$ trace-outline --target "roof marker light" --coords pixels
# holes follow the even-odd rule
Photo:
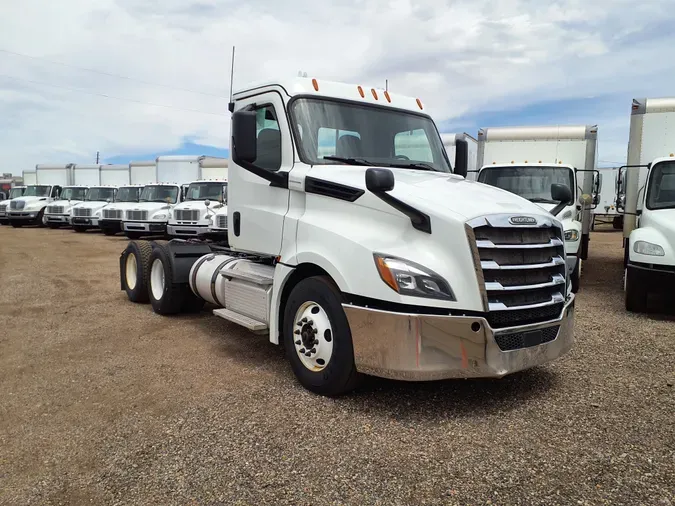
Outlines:
[[[422,111],[423,109],[423,107],[421,102],[419,98],[416,99],[417,104]]]
[[[371,89],[372,94],[376,101],[377,99],[378,101],[378,96],[376,91],[375,89]]]
[[[389,94],[388,91],[384,91],[384,95],[388,102],[391,103],[391,99]]]
[[[525,160],[524,163],[528,163],[528,160]]]
[[[365,95],[363,90],[361,86],[357,86],[357,88],[361,97],[364,98],[365,98]]]
[[[313,86],[315,90],[315,91],[319,91],[319,88],[317,80],[314,78],[313,77],[312,82]]]

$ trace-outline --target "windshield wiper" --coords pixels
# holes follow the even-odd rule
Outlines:
[[[546,203],[555,204],[558,202],[550,199],[540,198],[530,198],[528,199],[530,202],[537,203]]]
[[[388,166],[396,168],[412,169],[425,170],[437,171],[436,168],[429,164],[425,163],[411,163],[407,164],[387,164]]]
[[[322,158],[326,160],[339,161],[348,164],[352,165],[367,166],[376,165],[363,158],[340,157],[338,156],[323,156]]]

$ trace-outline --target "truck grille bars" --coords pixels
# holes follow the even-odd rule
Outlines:
[[[562,230],[550,219],[539,217],[531,224],[531,217],[504,215],[493,215],[470,220],[467,231],[473,248],[477,274],[488,312],[488,321],[494,329],[542,322],[558,318],[562,312],[567,289],[567,274]]]
[[[128,210],[130,211],[126,211],[126,218],[128,221],[132,221],[136,220],[141,221],[147,221],[148,217],[148,211],[140,210]]]
[[[200,211],[196,209],[179,209],[174,211],[174,216],[177,221],[198,221],[200,218]]]

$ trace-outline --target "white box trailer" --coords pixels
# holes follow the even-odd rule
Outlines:
[[[648,297],[651,292],[672,292],[675,281],[675,97],[671,98],[634,99],[632,103],[630,129],[625,177],[622,186],[625,190],[624,233],[624,257],[626,269],[624,281],[626,310],[640,312],[648,309]]]
[[[132,161],[129,163],[130,179],[130,184],[142,184],[157,183],[157,170],[156,163],[153,159],[152,161]]]
[[[130,165],[122,164],[110,164],[106,165],[101,165],[100,170],[100,184],[104,186],[113,186],[118,187],[130,184],[131,179],[130,172]]]
[[[221,179],[226,180],[228,173],[228,162],[227,158],[203,156],[199,162],[201,174],[200,179]]]
[[[73,169],[76,164],[65,164],[61,165],[51,164],[38,164],[36,167],[36,184],[41,185],[54,185],[65,186],[74,184],[74,176]]]
[[[100,177],[100,169],[101,165],[97,164],[96,165],[82,164],[76,164],[73,168],[73,184],[77,186],[97,186],[101,184]]]
[[[478,169],[477,161],[478,151],[478,140],[465,132],[460,134],[448,133],[441,134],[441,138],[447,154],[452,166],[454,167],[456,163],[456,151],[455,146],[458,139],[467,141],[468,154],[467,165],[467,180],[476,180]]]
[[[478,181],[496,186],[526,198],[555,214],[564,226],[568,271],[571,275],[574,291],[578,290],[581,271],[581,261],[587,259],[592,215],[591,201],[597,175],[597,125],[575,125],[571,126],[550,126],[483,128],[478,131]],[[553,192],[560,191],[560,184],[569,188],[571,200],[564,205],[554,197]]]
[[[596,204],[593,210],[593,226],[597,223],[612,223],[614,228],[618,229],[622,228],[622,218],[617,208],[617,200],[619,171],[619,167],[609,167],[605,168],[598,168],[598,178],[596,188],[593,197]]]
[[[37,174],[35,170],[25,170],[22,172],[23,180],[23,184],[27,186],[28,185],[33,185],[37,184]]]

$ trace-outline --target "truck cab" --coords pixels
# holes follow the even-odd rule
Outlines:
[[[114,201],[109,203],[102,208],[100,217],[98,221],[98,227],[102,230],[105,235],[112,236],[122,231],[122,221],[125,211],[132,208],[138,204],[144,185],[138,184],[133,185],[125,185],[118,188]]]
[[[177,204],[183,201],[183,195],[184,191],[180,184],[174,183],[155,183],[145,185],[137,203],[126,209],[122,221],[122,229],[128,238],[138,238],[149,235],[166,235],[170,211]]]
[[[0,224],[9,224],[7,213],[9,208],[9,204],[11,200],[21,197],[24,194],[26,187],[25,185],[20,185],[14,186],[8,191],[7,199],[1,202],[0,203]]]
[[[75,232],[83,232],[93,228],[98,228],[98,223],[101,216],[102,209],[110,202],[114,201],[117,190],[116,186],[91,186],[84,199],[81,203],[71,206],[70,223]]]
[[[168,235],[179,237],[196,237],[210,235],[215,214],[224,207],[226,212],[226,201],[227,181],[223,179],[194,180],[186,188],[184,201],[174,206],[170,213],[167,228]]]
[[[580,190],[576,182],[575,166],[560,164],[532,163],[520,163],[518,164],[495,164],[484,166],[479,171],[477,181],[505,190],[520,196],[536,204],[546,211],[553,212],[563,225],[565,246],[567,258],[567,269],[572,281],[572,290],[576,293],[579,287],[579,280],[581,269],[580,249],[582,232]],[[564,185],[571,189],[572,201],[562,204],[552,197],[552,188],[556,185]]]
[[[33,225],[44,226],[43,220],[45,208],[52,202],[59,197],[62,189],[61,185],[36,184],[38,185],[27,185],[22,196],[9,201],[9,206],[7,216],[11,225],[16,228],[26,225]]]
[[[627,243],[627,260],[625,276],[625,299],[626,307],[629,311],[644,312],[647,308],[647,297],[650,292],[672,292],[672,287],[675,283],[675,156],[656,158],[648,167],[645,190],[641,192],[641,208],[638,212],[636,227],[631,231]]]
[[[294,373],[303,387],[323,395],[338,395],[354,388],[362,374],[407,380],[501,376],[554,360],[568,351],[573,343],[574,299],[566,272],[562,223],[539,206],[517,195],[465,179],[467,146],[458,141],[462,161],[452,170],[437,128],[420,99],[359,85],[300,78],[291,81],[254,84],[233,94],[230,160],[228,167],[228,248],[173,239],[167,243],[131,241],[120,257],[120,284],[131,300],[149,300],[157,314],[170,314],[202,308],[205,300],[217,306],[213,314],[258,333],[267,334],[270,342],[284,345]]]
[[[65,186],[58,198],[54,200],[51,204],[46,207],[44,217],[48,227],[54,229],[70,225],[70,217],[72,207],[84,201],[89,187],[87,186]]]

